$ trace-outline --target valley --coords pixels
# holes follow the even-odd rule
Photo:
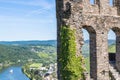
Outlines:
[[[0,69],[1,71],[7,68],[14,66],[19,66],[22,70],[24,74],[32,80],[42,80],[48,77],[57,80],[57,73],[56,75],[57,69],[57,64],[56,59],[57,61],[56,47],[57,41],[55,40],[52,40],[48,41],[21,41],[5,42],[0,42]],[[85,66],[88,72],[90,70],[89,65],[89,41],[87,40],[86,39],[85,43],[82,48],[82,53],[84,57],[85,61]],[[109,52],[115,52],[115,45],[114,40],[109,40]]]

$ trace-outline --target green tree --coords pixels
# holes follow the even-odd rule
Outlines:
[[[60,42],[61,40],[60,44],[61,42],[60,47],[60,54],[58,56],[58,60],[61,65],[60,71],[62,80],[75,80],[82,79],[83,75],[82,75],[84,70],[82,66],[83,64],[82,56],[76,56],[76,41],[75,43],[76,39],[75,35],[76,31],[75,33],[76,30],[74,29],[70,29],[70,27],[68,26],[64,26],[61,28],[60,39],[61,39]]]

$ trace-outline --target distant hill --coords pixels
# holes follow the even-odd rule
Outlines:
[[[86,57],[90,56],[89,55],[89,43],[84,43],[83,47],[82,48],[82,55]]]
[[[0,63],[4,63],[2,62],[6,63],[5,62],[11,63],[9,62],[15,62],[15,64],[18,60],[22,61],[22,62],[32,58],[40,58],[37,56],[38,55],[31,51],[31,49],[29,47],[19,46],[5,45],[0,45]]]
[[[30,41],[0,41],[0,44],[7,45],[45,45],[56,46],[57,42],[56,40],[50,40],[42,41],[36,40],[32,40]]]
[[[48,61],[45,61],[48,62],[51,60],[52,60],[51,63],[54,59],[55,62],[56,59],[57,58],[52,56],[56,56],[56,42],[57,44],[56,40],[49,40],[47,41],[0,41],[0,63],[2,63],[6,65],[7,64],[15,64],[20,61],[23,64],[28,61],[31,60],[35,60],[37,62],[39,59],[39,62],[43,62],[44,60],[43,56],[44,57],[48,59]],[[49,57],[50,58],[52,59],[49,60]],[[42,54],[42,58],[41,56]],[[47,54],[47,57],[46,56]]]
[[[56,53],[56,49],[57,41],[55,40],[41,41],[35,40],[31,40],[33,41],[0,41],[0,62],[3,62],[5,60],[10,60],[10,62],[16,61],[16,58],[22,60],[24,58],[26,60],[30,59],[31,58],[39,58],[38,55],[35,54],[36,52],[47,53],[47,54],[52,53]],[[86,40],[82,48],[82,52],[85,57],[88,57],[89,55],[89,40]],[[112,50],[115,50],[115,40],[108,40],[109,47],[109,51],[111,52],[115,52]]]
[[[115,44],[115,40],[108,40],[108,44],[111,45],[111,44]],[[89,40],[85,40],[85,45],[86,43],[89,44]]]
[[[115,53],[116,51],[116,49],[115,44],[111,44],[110,46],[109,44],[109,49],[107,50],[111,53]]]
[[[82,53],[84,57],[88,57],[89,55],[89,40],[86,40],[84,43],[83,47],[82,48]],[[115,52],[115,40],[108,40],[109,52]]]
[[[108,40],[108,45],[116,44],[115,40]]]
[[[56,46],[57,45],[57,41],[55,40],[42,40],[44,41],[36,40],[32,40],[28,41],[0,41],[0,44],[7,45],[45,45]],[[115,40],[108,40],[109,45],[115,44]],[[86,44],[89,45],[89,40],[86,40],[85,42],[85,46]]]

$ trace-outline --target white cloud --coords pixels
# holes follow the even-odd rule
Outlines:
[[[2,40],[11,40],[30,39],[52,39],[56,38],[55,33],[56,35],[56,26],[55,15],[55,11],[52,9],[56,9],[55,8],[54,0],[0,0],[0,4],[4,4],[0,6],[0,22],[1,32],[4,31],[2,32],[4,33],[0,33],[0,36],[3,36]],[[31,27],[31,32],[29,32],[29,31]],[[19,34],[15,36],[14,36],[15,34]],[[12,29],[16,29],[17,30],[12,30]],[[22,29],[19,28],[23,27],[22,28]],[[35,29],[36,28],[38,29]],[[49,28],[51,29],[48,29]],[[28,33],[30,34],[27,34]],[[9,35],[10,34],[12,35]]]
[[[54,4],[49,2],[49,0],[25,0],[27,1],[23,0],[18,0],[20,1],[16,0],[0,0],[0,2],[8,3],[17,4],[23,5],[34,6],[38,6],[43,8],[50,9],[54,7],[55,5]]]
[[[50,16],[49,10],[44,8],[39,9],[35,10],[29,12],[26,16],[37,15],[44,14],[49,14]],[[48,16],[49,15],[47,15],[47,16]]]
[[[16,0],[0,0],[0,2],[2,2],[12,4],[18,4],[22,6],[24,5],[36,7],[36,9],[26,10],[22,9],[26,14],[26,16],[36,15],[43,14],[51,14],[50,11],[50,10],[54,9],[55,9],[55,7],[54,0],[51,0],[51,2],[48,0],[18,0],[20,1]],[[4,9],[8,9],[16,11],[21,10],[19,9],[13,8],[15,7],[10,8],[6,7],[8,8],[4,7],[0,7],[0,8]],[[53,10],[53,11],[54,11],[55,10]]]

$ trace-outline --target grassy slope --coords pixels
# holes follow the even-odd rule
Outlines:
[[[88,56],[86,59],[85,57],[85,66],[87,71],[89,72],[90,70],[90,61]]]
[[[115,44],[113,44],[109,46],[108,51],[111,53],[115,53],[116,51],[116,49]]]

